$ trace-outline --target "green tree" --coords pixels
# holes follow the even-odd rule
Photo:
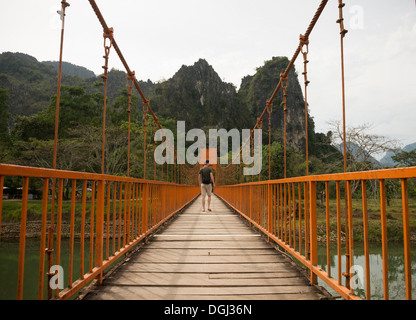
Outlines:
[[[119,91],[119,96],[115,100],[113,105],[109,108],[108,112],[108,116],[113,125],[120,126],[124,121],[128,121],[128,114],[129,100],[128,89],[123,89]],[[133,121],[139,120],[139,115],[143,114],[141,104],[139,108],[139,98],[135,95],[132,94],[131,119]]]
[[[9,94],[8,90],[0,88],[0,140],[4,140],[8,139],[8,122],[10,117],[8,101],[9,99]]]
[[[86,87],[72,86],[62,86],[60,101],[59,116],[59,138],[66,138],[69,128],[79,125],[87,125],[97,126],[102,123],[103,103],[103,94],[100,92],[86,93]],[[54,139],[56,101],[57,97],[54,94],[48,107],[37,113],[30,116],[20,116],[16,117],[13,135],[16,140],[29,141],[30,138],[41,140],[47,140]]]
[[[416,166],[416,149],[413,150],[409,152],[403,151],[402,151],[393,156],[392,157],[393,160],[403,166],[407,167]],[[416,198],[416,180],[414,179],[408,179],[408,192],[410,197],[415,198]]]
[[[3,162],[9,152],[10,146],[11,148],[11,143],[9,131],[9,127],[8,123],[10,118],[9,107],[8,102],[9,98],[9,94],[8,90],[0,88],[0,162]]]
[[[271,162],[270,166],[271,174],[271,179],[280,179],[284,178],[284,145],[278,141],[274,141],[271,145]],[[302,175],[304,168],[304,161],[301,155],[290,147],[286,147],[286,177],[294,177]],[[268,145],[263,145],[262,156],[262,167],[261,180],[268,180],[269,174],[269,149]]]
[[[393,161],[397,162],[398,163],[403,166],[409,167],[414,166],[416,166],[416,149],[413,150],[409,152],[403,151],[399,152],[393,156],[392,157]]]

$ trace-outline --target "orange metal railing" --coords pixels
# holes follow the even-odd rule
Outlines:
[[[42,214],[40,236],[40,250],[38,299],[44,299],[44,285],[48,285],[48,299],[69,299],[94,279],[101,283],[104,271],[120,258],[131,250],[170,218],[181,210],[199,194],[199,187],[171,183],[105,175],[0,164],[0,187],[2,187],[5,177],[11,176],[23,179],[21,206],[21,219],[17,284],[17,299],[23,299],[25,256],[26,226],[28,215],[28,199],[29,183],[37,182],[42,185]],[[64,289],[51,288],[50,281],[55,275],[50,272],[52,266],[59,266],[61,262],[61,243],[64,236],[69,238],[69,266],[64,271],[66,279]],[[50,187],[56,179],[56,208],[50,206],[52,199]],[[70,202],[70,212],[64,216],[63,207],[64,202]],[[69,234],[63,235],[63,224],[69,220]],[[75,236],[80,239],[80,245],[76,253],[74,245]],[[73,276],[75,267],[79,269],[80,278],[75,280]],[[74,258],[76,254],[80,256],[80,265],[74,265]],[[0,229],[3,206],[0,202]],[[77,234],[75,234],[75,221],[80,222],[77,227]],[[2,202],[3,188],[0,188],[0,198]],[[89,241],[89,249],[83,244]],[[64,201],[64,194],[70,196]]]
[[[383,272],[383,289],[384,299],[389,299],[389,293],[386,209],[386,181],[393,181],[401,185],[403,230],[405,265],[406,300],[412,298],[410,243],[409,220],[408,179],[416,178],[416,167],[407,168],[336,174],[309,176],[217,187],[215,192],[235,210],[282,248],[310,270],[310,280],[312,284],[317,284],[317,276],[321,279],[345,299],[358,299],[350,283],[352,276],[354,246],[353,219],[359,219],[363,222],[365,266],[365,289],[366,299],[370,299],[370,276],[368,222],[367,199],[367,186],[370,182],[378,184],[380,195],[380,221],[382,248]],[[327,261],[327,267],[326,271],[318,267],[317,244],[318,233],[317,222],[318,213],[317,200],[317,187],[328,195],[329,189],[335,186],[336,192],[336,211],[330,208],[330,198],[326,197],[323,214],[325,222]],[[330,242],[331,224],[330,215],[336,215],[336,241],[338,264],[338,273],[335,279],[331,273],[330,247],[335,244]],[[356,193],[352,202],[352,183],[359,183],[358,187],[360,202],[358,207]],[[346,260],[346,269],[344,273],[341,269],[341,258]],[[359,210],[360,218],[352,215]],[[341,253],[344,246],[345,252]]]

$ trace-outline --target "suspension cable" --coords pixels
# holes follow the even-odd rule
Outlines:
[[[156,159],[154,156],[153,160],[154,158],[154,179],[156,182],[157,178],[157,170]],[[157,125],[154,121],[154,128],[153,126],[154,132],[154,136],[156,133],[157,129]],[[157,143],[155,139],[154,141],[154,147],[155,151],[157,147]]]
[[[344,160],[344,172],[347,172],[346,149],[346,133],[345,100],[345,84],[344,61],[344,51],[343,40],[348,30],[345,30],[343,20],[344,22],[343,13],[343,8],[346,4],[341,1],[343,0],[338,0],[339,4],[338,6],[339,10],[339,18],[336,22],[340,24],[341,54],[341,61],[342,83],[342,92],[343,114],[343,138]]]
[[[128,145],[127,166],[127,175],[129,178],[130,174],[130,153],[131,125],[131,115],[132,97],[133,81],[134,83],[135,72],[133,71],[127,75],[128,96],[129,97],[128,110],[127,109],[128,115]]]
[[[271,178],[271,119],[272,121],[271,117],[272,113],[273,105],[270,101],[271,100],[267,100],[266,105],[267,105],[268,117],[268,122],[269,128],[268,126],[269,136],[269,153],[268,158],[269,166],[268,164],[269,174],[269,181]]]
[[[314,16],[305,33],[305,37],[308,38],[325,7],[328,1],[329,0],[322,0]],[[137,79],[134,79],[134,84],[142,99],[144,105],[146,105],[147,110],[151,115],[159,128],[162,129],[158,119],[151,108],[149,102],[144,95],[138,83]],[[90,4],[92,7],[96,15],[104,30],[104,33],[108,33],[110,29],[106,23],[95,1],[96,0],[89,0]],[[126,70],[128,74],[132,72],[131,71],[119,48],[117,42],[113,37],[112,41],[112,45],[114,49],[117,53]],[[301,51],[301,45],[300,43],[295,52],[284,73],[287,78],[287,76],[294,64],[298,56]],[[282,82],[280,81],[274,91],[269,101],[272,103],[278,91],[282,87]],[[267,105],[258,119],[262,121],[265,115],[268,111]],[[258,120],[253,130],[259,127],[260,123]]]
[[[306,175],[309,175],[309,170],[308,149],[308,101],[307,88],[310,82],[308,79],[307,74],[307,65],[309,62],[307,56],[309,52],[309,39],[302,35],[300,35],[300,38],[301,50],[304,60],[304,71],[302,74],[304,75],[305,93],[305,139],[306,167]],[[304,47],[306,47],[306,50],[304,50]]]
[[[66,8],[70,6],[69,2],[63,1],[61,2],[62,10],[57,13],[60,14],[62,22],[61,33],[60,52],[59,61],[58,74],[57,97],[56,103],[55,120],[55,133],[54,146],[53,165],[53,169],[56,169],[57,155],[57,143],[58,137],[59,117],[60,97],[61,85],[62,63],[64,35],[65,14]]]
[[[61,30],[60,52],[59,59],[58,75],[57,94],[55,117],[54,147],[53,160],[53,169],[56,169],[57,163],[58,130],[59,126],[60,98],[61,85],[62,63],[63,50],[64,34],[65,18],[66,14],[66,8],[70,6],[70,4],[64,0],[61,3],[61,11],[58,11],[62,21]],[[50,225],[48,229],[48,248],[46,249],[48,258],[48,271],[52,266],[53,255],[54,229],[55,201],[56,183],[56,179],[52,179],[52,191],[51,210],[51,214]],[[49,301],[52,297],[52,289],[47,285],[47,294]],[[49,272],[47,273],[48,279],[48,284],[53,274]],[[38,293],[41,295],[42,293]]]
[[[145,96],[135,76],[133,80],[134,85],[138,92],[141,98],[143,103],[146,107],[147,112],[151,115],[158,128],[162,130],[162,127],[157,116],[155,114],[150,105],[149,100]],[[110,32],[110,29],[107,24],[102,14],[97,5],[95,0],[88,0],[99,21],[102,26],[103,30],[105,34]],[[112,46],[116,52],[125,69],[128,75],[132,73],[132,72],[119,47],[114,37],[112,39]],[[188,169],[192,169],[184,162],[184,166]]]
[[[287,108],[287,97],[288,77],[281,73],[280,76],[280,82],[282,83],[283,93],[283,102],[282,102],[284,114],[284,177],[286,180],[287,174],[287,162],[286,151],[287,139],[286,128]]]
[[[309,25],[303,37],[306,39],[308,39],[328,2],[328,0],[322,0]],[[285,70],[283,74],[287,77],[294,64],[298,57],[301,51],[303,44],[300,42],[293,56]],[[268,99],[269,103],[273,103],[274,100],[277,93],[282,87],[282,81],[281,78],[270,98]],[[268,111],[267,104],[266,106],[258,119],[262,120]],[[259,126],[259,121],[257,121],[253,129],[257,129]],[[245,143],[250,142],[249,138]],[[230,163],[227,167],[231,165]]]
[[[258,119],[259,127],[259,129],[262,129],[262,120]],[[261,171],[262,168],[261,168],[259,173],[258,176],[258,181],[261,181],[261,173],[262,169]],[[259,146],[261,146],[262,136],[263,135],[259,135]],[[254,149],[254,146],[253,147]]]
[[[252,150],[252,152],[253,158],[255,153],[254,146],[254,129],[250,131],[250,140],[251,138],[250,150]],[[252,179],[252,183],[254,180],[254,175],[251,175]]]
[[[307,30],[304,35],[308,40],[310,38],[309,37],[318,20],[326,5],[328,1],[329,0],[323,0],[320,4]],[[301,44],[299,44],[295,52],[284,73],[285,76],[289,76],[288,75],[296,60],[301,51]],[[270,102],[274,102],[273,101],[278,91],[281,87],[282,86],[282,82],[280,81],[276,87],[270,98]],[[262,118],[264,115],[266,111],[266,109],[265,109],[260,117]]]
[[[342,103],[343,125],[343,142],[344,164],[344,172],[347,172],[346,135],[346,119],[345,112],[346,108],[345,99],[345,84],[344,61],[344,48],[343,41],[345,36],[348,31],[344,27],[343,8],[346,4],[341,1],[343,0],[338,0],[339,18],[336,22],[340,25],[340,35],[341,57],[341,66],[342,88]],[[350,271],[353,264],[353,244],[352,239],[350,236],[352,226],[352,222],[349,213],[348,202],[346,192],[345,194],[345,241],[346,271],[344,274],[347,288],[350,288],[350,279],[352,275]]]
[[[107,33],[105,31],[103,35],[104,39],[104,49],[105,53],[104,57],[105,61],[105,65],[102,67],[104,70],[104,74],[101,76],[104,81],[104,95],[103,116],[103,122],[102,145],[102,174],[104,174],[105,170],[105,143],[106,121],[106,112],[107,94],[107,90],[108,68],[108,63],[110,50],[112,46],[113,40],[113,28],[109,28]],[[107,40],[109,40],[109,44],[107,46]]]
[[[144,152],[143,159],[143,179],[146,179],[146,153],[147,135],[147,118],[148,104],[148,100],[146,100],[147,102],[143,104],[144,122],[144,139],[143,148]]]

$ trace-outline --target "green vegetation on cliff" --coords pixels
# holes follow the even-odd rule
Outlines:
[[[182,120],[186,121],[186,130],[200,128],[207,132],[209,128],[240,129],[252,129],[279,81],[289,62],[287,57],[274,57],[257,68],[255,74],[244,77],[238,91],[233,84],[224,82],[213,68],[206,60],[200,59],[191,66],[183,66],[168,80],[156,84],[149,81],[139,81],[140,86],[160,120],[175,132],[175,121]],[[2,121],[0,125],[1,135],[0,162],[50,167],[53,144],[57,73],[56,63],[40,63],[34,58],[24,54],[7,52],[0,55],[0,77]],[[59,132],[59,152],[58,167],[62,169],[100,172],[103,92],[101,76],[93,76],[87,69],[64,63],[62,83]],[[128,94],[126,72],[112,69],[108,74],[107,131],[107,173],[124,175],[127,167],[126,151]],[[288,176],[302,175],[305,171],[305,126],[304,99],[295,68],[289,73],[287,107],[287,136]],[[341,152],[331,145],[331,133],[316,133],[313,118],[308,114],[309,156],[310,173],[325,173],[341,171],[342,167]],[[273,104],[271,140],[271,158],[272,178],[283,178],[283,120],[282,93],[280,89]],[[142,168],[139,161],[143,155],[143,116],[141,100],[133,90],[132,127],[132,158],[139,160],[132,161],[133,165],[131,172],[141,176]],[[268,155],[268,114],[263,121],[263,155]],[[154,147],[151,140],[153,127],[150,121],[149,126],[148,145]],[[268,156],[263,158],[263,169],[268,168]],[[264,179],[268,177],[268,170],[263,170]],[[149,146],[149,158],[152,152]]]

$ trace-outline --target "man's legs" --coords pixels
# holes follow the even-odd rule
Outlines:
[[[203,212],[205,212],[205,199],[207,192],[207,191],[204,184],[201,184],[201,190],[202,200],[202,204]]]
[[[205,197],[207,196],[203,195],[202,196],[202,204],[203,212],[205,212]],[[208,206],[209,208],[209,205]]]
[[[210,208],[211,200],[211,196],[208,196],[208,208],[209,212],[211,209]]]
[[[210,205],[211,203],[212,187],[212,186],[210,183],[207,187],[208,191],[207,189],[208,203],[208,211],[211,211]]]

